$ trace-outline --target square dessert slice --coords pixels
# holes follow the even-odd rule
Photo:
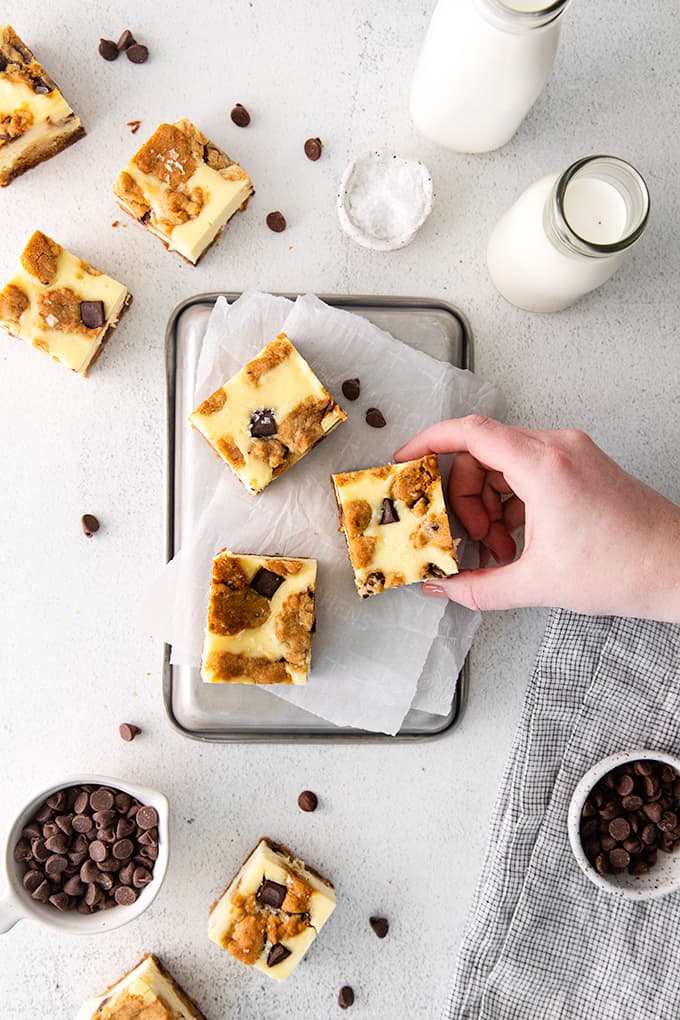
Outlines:
[[[223,550],[214,559],[206,630],[201,669],[203,680],[208,683],[285,684],[305,684],[309,675],[315,607],[316,560],[242,555]]]
[[[396,587],[432,578],[448,577],[458,572],[456,549],[458,543],[452,539],[445,507],[437,456],[430,455],[418,460],[332,476],[340,517],[340,530],[344,532],[358,592],[362,598]]]
[[[255,967],[277,980],[286,980],[294,970],[335,908],[336,900],[332,883],[307,866],[284,846],[263,837],[218,901],[211,908],[209,922],[209,938],[243,963]]]
[[[217,390],[190,415],[190,421],[229,466],[250,493],[257,493],[308,453],[317,442],[329,433],[347,417],[298,352],[285,334],[281,333],[238,373]]]
[[[192,264],[196,264],[235,213],[245,208],[254,190],[249,176],[239,165],[204,136],[190,120],[182,119],[173,124],[162,124],[118,176],[113,189],[121,208],[161,239],[170,251],[176,251]]]
[[[84,128],[54,82],[10,25],[0,27],[0,186],[6,186],[18,175],[56,154],[85,134]]]
[[[85,376],[132,299],[126,287],[69,252],[42,232],[36,231],[29,240],[21,256],[20,264],[12,278],[0,293],[0,323],[10,334],[31,344],[65,366]]]
[[[205,1020],[205,1016],[153,954],[146,954],[135,967],[101,995],[84,1003],[74,1020]]]

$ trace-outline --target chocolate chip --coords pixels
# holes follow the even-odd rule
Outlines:
[[[64,884],[64,891],[70,896],[78,897],[83,895],[86,889],[85,885],[80,879],[79,875],[72,875]]]
[[[100,524],[97,518],[91,514],[84,514],[81,518],[81,526],[86,537],[91,537],[100,529]]]
[[[60,854],[64,854],[68,848],[68,841],[64,834],[60,832],[60,834],[51,836],[45,840],[45,847],[53,853]]]
[[[282,232],[286,229],[287,224],[284,216],[279,210],[268,213],[266,219],[266,223],[270,230],[277,233]]]
[[[95,811],[103,811],[111,809],[114,803],[114,794],[109,790],[102,787],[92,792],[90,796],[90,807]]]
[[[71,837],[73,830],[72,823],[73,819],[73,815],[63,815],[57,817],[55,820],[57,826],[65,835]]]
[[[89,794],[83,790],[76,797],[73,805],[73,809],[76,814],[80,814],[85,811],[89,804]]]
[[[143,806],[136,812],[136,822],[140,829],[150,829],[158,825],[158,814],[155,808],[151,806]]]
[[[25,889],[31,893],[35,891],[44,879],[44,875],[39,870],[32,869],[24,873],[22,880],[22,883]]]
[[[138,838],[138,843],[142,846],[158,846],[158,836],[157,829],[153,828],[142,832]]]
[[[50,884],[45,880],[32,891],[31,895],[34,900],[45,903],[48,901],[50,894]]]
[[[285,885],[264,878],[256,894],[256,899],[262,904],[276,909],[280,909],[286,897],[287,889]]]
[[[617,817],[610,822],[609,827],[609,832],[612,838],[620,842],[627,838],[630,834],[630,825],[626,819],[622,817]]]
[[[117,59],[119,52],[117,45],[114,41],[107,39],[101,38],[99,43],[98,50],[99,54],[107,61],[113,61]]]
[[[111,809],[104,809],[106,810],[95,811],[92,817],[98,827],[109,827],[114,820],[116,820],[117,815],[115,810]]]
[[[91,883],[86,890],[84,901],[89,907],[99,906],[103,901],[103,892],[95,884]]]
[[[249,126],[251,119],[248,110],[240,103],[235,103],[230,113],[230,117],[233,123],[238,126],[243,128]]]
[[[303,812],[311,812],[315,811],[318,805],[318,797],[312,790],[305,790],[299,794],[297,801],[298,805]]]
[[[633,766],[634,771],[639,775],[644,776],[650,776],[655,770],[655,763],[649,760],[641,760],[635,762]]]
[[[57,879],[64,872],[68,865],[68,859],[64,856],[55,854],[48,857],[45,863],[45,874],[51,879]]]
[[[634,787],[634,781],[632,776],[628,773],[621,775],[616,785],[617,792],[623,797],[633,792]]]
[[[136,888],[142,888],[149,884],[152,880],[152,874],[148,869],[142,866],[136,866],[132,875],[132,885]]]
[[[265,568],[260,568],[256,573],[250,583],[250,587],[259,594],[270,600],[284,581],[284,577],[273,572]]]
[[[338,995],[338,1004],[342,1010],[347,1009],[353,1005],[355,1000],[354,992],[351,986],[347,985],[341,988]]]
[[[136,44],[136,41],[132,33],[129,29],[125,29],[121,35],[117,43],[117,48],[119,51],[126,50],[132,45]]]
[[[128,885],[120,885],[115,889],[114,898],[117,905],[124,906],[128,906],[133,904],[136,900],[138,895],[132,887]]]
[[[49,797],[46,802],[49,807],[57,811],[62,811],[66,804],[66,796],[64,790],[58,791]]]
[[[250,433],[252,437],[257,438],[267,437],[276,434],[278,428],[273,409],[258,409],[251,414],[250,423]]]
[[[361,390],[360,380],[357,377],[343,381],[342,386],[342,392],[346,399],[353,401],[357,400],[359,398]]]
[[[630,812],[635,812],[640,810],[643,805],[643,801],[641,797],[636,794],[630,794],[623,797],[621,803],[625,811]]]
[[[127,58],[132,62],[136,64],[142,64],[148,59],[149,53],[148,47],[142,44],[136,42],[132,44],[125,50]]]
[[[280,943],[276,943],[271,948],[267,957],[267,966],[272,967],[283,961],[291,955],[291,951],[287,947]]]
[[[399,517],[394,503],[391,499],[387,497],[383,499],[381,516],[380,521],[380,525],[387,525],[392,523],[399,522]]]
[[[386,421],[380,410],[376,408],[370,408],[366,413],[365,419],[368,425],[374,428],[382,428],[386,426]]]
[[[40,839],[32,841],[31,845],[31,853],[35,860],[43,864],[51,854],[46,848],[43,840]]]
[[[133,862],[130,862],[121,868],[118,874],[119,880],[122,884],[127,885],[132,884],[134,871],[135,871],[135,866]]]
[[[64,911],[68,909],[69,905],[69,896],[63,891],[49,897],[49,902],[59,910]]]
[[[78,833],[85,833],[94,827],[93,820],[91,816],[84,814],[79,814],[74,816],[72,824],[74,830]]]
[[[115,806],[118,811],[124,814],[129,809],[131,802],[130,796],[126,793],[120,791],[115,794],[114,801]]]
[[[316,161],[321,157],[323,147],[320,138],[317,137],[313,138],[308,138],[304,144],[304,150],[306,157],[312,161]]]
[[[15,862],[23,862],[30,861],[32,858],[31,848],[27,840],[21,838],[15,846],[13,854]]]
[[[126,838],[117,841],[113,845],[112,851],[113,855],[117,860],[122,861],[126,860],[131,857],[134,852],[134,844],[130,839]]]
[[[128,723],[121,723],[119,727],[119,733],[122,739],[127,742],[131,742],[138,735],[142,732],[141,728],[134,724]]]
[[[384,939],[388,933],[389,929],[389,924],[386,918],[382,917],[371,917],[369,920],[370,925],[379,939]]]
[[[80,318],[82,323],[89,329],[99,329],[105,324],[106,318],[103,301],[99,300],[80,301]]]
[[[624,848],[614,848],[609,854],[609,862],[612,867],[618,870],[625,869],[629,864],[631,859],[629,854]]]
[[[133,819],[123,818],[119,818],[116,824],[116,831],[115,829],[116,838],[120,840],[134,833],[137,825]]]
[[[99,863],[107,858],[108,854],[108,850],[104,842],[96,838],[89,846],[89,855],[92,860]]]
[[[660,831],[666,833],[676,828],[678,821],[676,814],[671,811],[666,811],[661,816],[657,824]]]

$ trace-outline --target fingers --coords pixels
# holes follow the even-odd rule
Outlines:
[[[512,533],[525,524],[525,504],[515,494],[503,503],[503,522],[507,528],[508,532]]]
[[[516,608],[539,604],[530,575],[521,559],[507,566],[464,571],[456,576],[436,582],[425,582],[422,587],[423,594],[448,599],[473,610],[498,610]]]
[[[459,453],[467,451],[483,464],[506,473],[508,468],[525,469],[530,468],[532,449],[538,440],[527,430],[504,425],[494,420],[478,415],[471,415],[463,418],[452,419],[434,425],[425,430],[408,442],[395,453],[395,460],[399,462],[424,456],[430,453]]]

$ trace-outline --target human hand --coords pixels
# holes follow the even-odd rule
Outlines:
[[[445,597],[473,609],[503,609],[530,606],[558,606],[583,613],[624,615],[680,622],[680,508],[618,467],[586,434],[575,430],[543,431],[506,426],[488,418],[474,415],[435,424],[412,439],[394,455],[399,462],[434,453],[456,453],[448,485],[449,503],[472,539],[479,540],[487,562],[490,553],[502,566],[460,572],[456,577],[422,585],[424,594]],[[524,550],[518,559],[512,533],[525,524]]]

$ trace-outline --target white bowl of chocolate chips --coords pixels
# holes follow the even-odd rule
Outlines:
[[[641,900],[661,897],[680,888],[680,759],[664,752],[643,749],[616,753],[595,764],[578,783],[572,797],[568,814],[568,833],[574,856],[586,876],[602,890],[622,898]]]
[[[28,918],[72,934],[90,934],[113,930],[135,919],[152,903],[160,889],[168,866],[168,801],[160,792],[100,774],[70,777],[39,792],[16,817],[8,835],[5,853],[6,890],[0,899],[0,933],[8,931],[21,919]]]

